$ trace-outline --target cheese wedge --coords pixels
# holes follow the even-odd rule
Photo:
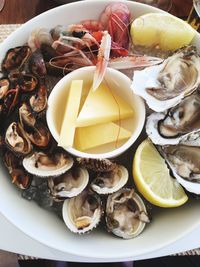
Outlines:
[[[78,150],[83,151],[113,142],[125,140],[131,137],[131,132],[127,130],[112,122],[111,122],[109,123],[94,125],[86,127],[81,127],[76,129],[75,140],[75,148]]]
[[[58,145],[64,147],[72,147],[73,145],[75,132],[77,116],[78,114],[80,104],[82,91],[83,81],[81,80],[73,80],[70,87],[68,96],[64,115],[59,138]]]
[[[114,121],[124,119],[133,116],[133,110],[127,102],[123,100],[120,96],[116,95],[112,89],[103,84],[102,83],[96,91],[90,90],[90,91],[82,108],[77,119],[77,127],[83,127],[98,124]]]

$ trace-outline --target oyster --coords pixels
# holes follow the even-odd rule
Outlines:
[[[143,201],[138,194],[137,195],[133,189],[124,188],[108,196],[106,207],[106,219],[107,229],[114,234],[125,239],[133,238],[139,235],[143,230],[146,224],[150,221],[147,212],[146,208]]]
[[[72,232],[81,234],[90,231],[96,227],[100,221],[102,213],[102,207],[100,198],[95,192],[84,190],[82,193],[75,197],[65,200],[63,206],[63,218],[66,225]]]
[[[5,142],[8,148],[18,155],[25,155],[29,154],[32,150],[32,146],[24,131],[22,127],[19,123],[13,122],[12,122],[7,129],[5,135]]]
[[[136,71],[134,73],[133,82],[131,86],[132,90],[137,94],[144,98],[151,109],[157,112],[161,112],[166,110],[174,106],[179,103],[185,96],[189,95],[196,90],[200,83],[200,58],[197,52],[195,47],[191,46],[187,46],[179,50],[174,54],[170,57],[164,60],[162,64],[146,68],[144,70]]]
[[[64,173],[71,168],[73,164],[73,160],[68,154],[61,152],[55,152],[54,154],[48,155],[47,153],[39,152],[35,152],[35,153],[31,155],[24,158],[23,161],[23,165],[26,170],[30,173],[37,176],[42,177],[49,177],[58,176]]]
[[[122,188],[127,182],[128,181],[128,177],[129,175],[127,170],[124,166],[120,165],[116,165],[118,166],[113,170],[109,172],[103,172],[97,175],[97,177],[92,181],[91,186],[92,189],[99,194],[110,194],[115,192]]]
[[[48,186],[50,190],[51,194],[56,201],[59,201],[76,196],[82,192],[84,190],[88,183],[89,179],[89,175],[88,171],[84,168],[75,168],[77,169],[72,169],[68,171],[62,175],[54,178],[49,178],[48,181]]]
[[[200,128],[200,94],[198,91],[193,94],[187,97],[174,107],[170,109],[165,113],[153,113],[148,117],[146,127],[146,131],[148,135],[154,144],[164,145],[169,144],[177,144],[186,136],[192,132],[198,131]]]
[[[200,194],[200,146],[189,146],[185,140],[186,144],[172,145],[167,146],[159,147],[159,149],[161,153],[167,162],[173,173],[173,174],[179,183],[188,191],[196,194]]]

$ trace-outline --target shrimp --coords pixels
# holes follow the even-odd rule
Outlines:
[[[105,31],[101,41],[101,44],[98,52],[97,59],[96,69],[94,74],[93,81],[93,91],[94,91],[98,88],[102,81],[104,77],[109,60],[110,55],[111,43],[111,38],[110,34],[106,31]]]
[[[81,21],[81,23],[85,29],[89,31],[90,32],[96,32],[101,31],[103,30],[103,26],[100,21],[96,20],[83,20],[85,21]]]
[[[135,68],[142,68],[154,65],[159,64],[163,62],[163,59],[155,57],[152,57],[144,55],[130,55],[130,56],[114,58],[109,60],[108,67],[109,67],[120,70]]]
[[[42,28],[36,28],[36,29],[32,31],[29,37],[28,41],[28,45],[31,49],[33,52],[39,48],[40,48],[41,44],[46,44],[51,45],[53,42],[53,40],[50,33],[48,29]]]
[[[116,2],[108,5],[102,13],[100,17],[100,21],[104,28],[108,30],[109,34],[111,35],[112,41],[116,43],[120,46],[126,49],[128,49],[129,45],[129,28],[131,15],[129,10],[126,4],[120,2]]]

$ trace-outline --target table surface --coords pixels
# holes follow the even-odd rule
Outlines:
[[[27,236],[9,222],[7,220],[1,213],[0,215],[0,229],[4,229],[0,233],[1,234],[0,243],[0,249],[37,257],[44,258],[60,260],[71,261],[76,261],[89,262],[91,259],[79,257],[64,253],[47,247],[48,246],[43,245]],[[48,0],[6,0],[5,6],[0,15],[0,24],[23,23],[35,16],[47,10],[59,5],[56,1]],[[140,257],[134,258],[134,260],[157,257],[171,254],[180,252],[199,247],[200,245],[200,229],[196,229],[184,238],[183,238],[172,244],[154,253],[147,254]],[[180,17],[186,17],[189,13],[192,4],[192,0],[173,0],[173,7],[170,12]],[[100,259],[96,259],[96,262],[103,261]],[[132,258],[128,259],[125,260],[132,260]]]

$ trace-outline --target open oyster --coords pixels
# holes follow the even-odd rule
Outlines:
[[[146,224],[150,221],[148,217],[146,208],[143,201],[140,197],[133,189],[128,189],[124,188],[108,196],[106,208],[106,222],[108,231],[110,231],[114,234],[125,239],[133,238],[140,234],[143,230]]]
[[[68,171],[62,175],[54,178],[49,178],[48,180],[48,184],[51,194],[56,201],[59,201],[76,196],[82,192],[84,190],[88,183],[89,179],[89,175],[88,171],[84,168],[75,168],[77,169],[72,169]]]
[[[32,150],[32,146],[24,131],[22,127],[19,123],[15,122],[12,122],[7,129],[5,135],[5,143],[6,143],[8,148],[13,151],[16,155],[25,155],[29,154]]]
[[[90,231],[97,226],[100,221],[102,213],[102,207],[100,198],[95,192],[84,190],[82,193],[75,197],[65,200],[63,206],[63,218],[66,225],[72,232],[81,234]]]
[[[186,144],[172,145],[167,146],[159,147],[159,149],[161,153],[166,160],[173,173],[173,174],[179,183],[188,191],[196,194],[200,194],[200,146],[190,146],[188,145],[186,139],[185,141]]]
[[[120,165],[117,165],[115,169],[109,172],[103,172],[98,174],[96,178],[92,181],[91,186],[92,189],[99,194],[110,194],[115,192],[122,188],[127,182],[128,181],[128,177],[129,175],[127,170],[124,166]]]
[[[148,135],[154,144],[164,145],[169,144],[178,144],[185,137],[192,132],[194,132],[200,129],[200,92],[198,91],[193,94],[187,97],[174,107],[170,109],[165,113],[153,113],[148,117],[146,127],[146,131]]]
[[[73,160],[69,155],[62,152],[57,152],[53,154],[49,155],[47,153],[41,152],[35,152],[35,153],[31,155],[24,158],[23,161],[23,165],[26,170],[30,173],[37,176],[42,177],[49,177],[58,176],[64,173],[71,168],[73,164]]]
[[[131,86],[134,92],[144,98],[151,109],[157,112],[161,112],[166,110],[180,103],[181,99],[195,91],[200,83],[200,58],[197,52],[195,47],[191,46],[187,46],[179,50],[174,54],[170,57],[164,60],[162,64],[146,68],[143,70],[135,71],[134,74],[132,86]]]

